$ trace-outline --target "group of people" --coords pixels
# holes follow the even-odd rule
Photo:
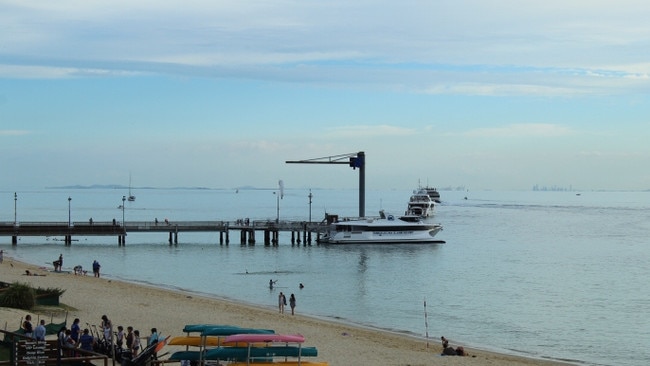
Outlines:
[[[130,352],[133,357],[137,356],[142,348],[139,330],[135,329],[131,326],[128,326],[125,333],[123,326],[118,326],[115,332],[111,321],[105,314],[101,318],[99,334],[94,335],[90,329],[86,328],[82,331],[79,318],[75,318],[69,329],[65,326],[60,328],[57,334],[57,338],[62,350],[62,356],[73,357],[77,354],[74,350],[79,349],[97,352],[100,344],[107,348],[103,351],[111,351],[114,349],[118,354],[125,350]],[[39,341],[44,341],[46,334],[45,319],[41,319],[38,326],[33,327],[31,315],[26,315],[25,319],[22,324],[22,328],[25,335]],[[147,345],[150,345],[159,341],[159,336],[156,328],[151,328],[151,334],[148,338]]]
[[[467,354],[462,346],[459,346],[454,349],[453,347],[449,345],[449,341],[443,336],[442,335],[441,340],[443,350],[441,355],[446,356],[466,356]]]
[[[282,315],[284,312],[286,304],[287,306],[287,301],[285,296],[283,292],[280,292],[278,299],[279,311]],[[292,293],[289,300],[289,305],[291,309],[291,314],[293,315],[296,313],[294,313],[296,305],[296,299],[294,294]]]
[[[101,264],[95,259],[92,264],[93,276],[99,278],[100,276],[100,272]],[[63,256],[61,253],[58,260],[53,261],[54,271],[57,272],[61,272],[63,263]],[[87,271],[83,270],[83,265],[76,265],[73,269],[75,275],[86,275]]]
[[[278,299],[279,313],[283,314],[287,303],[286,297],[283,292],[279,292]],[[296,299],[295,295],[292,293],[289,300],[289,305],[291,309],[291,315],[295,315]],[[272,290],[277,280],[269,279],[269,288]],[[304,287],[303,283],[299,283],[299,289],[303,289]]]

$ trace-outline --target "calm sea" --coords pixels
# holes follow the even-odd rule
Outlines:
[[[68,248],[54,238],[21,237],[18,245],[12,248],[9,237],[0,237],[0,246],[9,256],[47,267],[62,252],[65,270],[79,264],[89,269],[94,258],[100,261],[104,276],[191,291],[275,308],[278,291],[296,294],[300,313],[407,333],[424,338],[427,333],[433,343],[443,335],[456,343],[532,357],[567,360],[590,365],[647,365],[650,359],[650,192],[529,192],[444,192],[434,220],[445,227],[437,236],[447,244],[386,246],[361,245],[345,246],[291,246],[290,235],[281,235],[279,247],[238,245],[238,233],[231,233],[231,245],[219,245],[218,233],[179,234],[179,245],[169,246],[167,234],[128,234],[126,247],[118,247],[116,238],[79,238]],[[273,190],[138,190],[136,202],[126,202],[125,220],[197,220],[276,219],[279,210],[279,219],[320,220],[325,212],[348,216],[358,215],[358,194],[356,190],[314,190],[311,206],[307,190],[288,190],[279,202]],[[14,210],[18,221],[62,221],[103,221],[122,220],[121,199],[126,192],[118,190],[48,190],[19,192],[15,203],[13,192],[0,192],[0,221],[14,222]],[[375,215],[380,208],[398,215],[405,210],[411,189],[366,192],[366,215]],[[269,279],[278,280],[275,289],[268,289]]]

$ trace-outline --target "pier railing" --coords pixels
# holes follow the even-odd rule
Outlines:
[[[255,231],[264,231],[264,244],[277,242],[278,232],[291,232],[293,241],[300,241],[301,232],[305,241],[311,242],[311,234],[319,235],[326,229],[327,225],[320,222],[294,221],[288,220],[247,220],[240,219],[233,221],[216,220],[212,221],[128,221],[123,223],[114,220],[106,222],[102,221],[64,222],[0,222],[0,236],[12,236],[12,244],[16,245],[18,236],[64,236],[65,244],[71,244],[73,236],[117,236],[119,245],[124,244],[128,233],[149,233],[164,232],[169,233],[169,242],[178,243],[178,233],[185,232],[220,232],[220,242],[229,243],[229,231],[234,230],[240,231],[241,243],[255,243]]]

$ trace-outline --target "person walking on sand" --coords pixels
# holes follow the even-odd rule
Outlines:
[[[291,309],[291,315],[294,315],[294,311],[296,304],[296,299],[293,293],[290,296],[289,304]]]
[[[282,291],[281,293],[280,291],[278,298],[279,313],[284,313],[284,309],[286,304],[286,298]]]

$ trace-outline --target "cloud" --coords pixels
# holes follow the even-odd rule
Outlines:
[[[26,3],[18,0],[0,3],[0,25],[13,36],[0,39],[0,77],[27,78],[47,78],[113,76],[131,76],[149,72],[177,76],[223,77],[278,81],[345,85],[351,87],[386,88],[433,94],[568,96],[590,94],[621,94],[645,91],[650,70],[645,51],[650,45],[650,32],[645,3],[639,0],[603,1],[528,1],[525,7],[512,0],[485,2],[474,0],[440,3],[409,0],[399,3],[387,1],[347,1],[309,2],[296,0],[228,2],[186,1],[181,8],[173,1],[117,1],[111,2],[62,0],[54,2]]]
[[[106,69],[102,69],[94,68],[94,69],[70,67],[48,66],[16,65],[0,64],[0,78],[35,79],[62,79],[76,77],[100,77],[115,76],[119,77],[128,76],[133,76],[137,74],[143,74],[130,71],[125,71]]]
[[[529,124],[511,124],[503,127],[481,128],[470,130],[464,133],[465,136],[474,137],[503,138],[538,137],[556,137],[572,135],[574,132],[569,128],[564,126],[551,124],[539,124],[531,123]]]
[[[31,133],[30,131],[24,130],[0,130],[0,137],[5,136],[18,136],[27,135]]]
[[[346,126],[331,128],[325,133],[325,137],[330,138],[364,138],[388,136],[405,136],[412,135],[416,133],[415,129],[386,125],[358,125],[356,126]]]

